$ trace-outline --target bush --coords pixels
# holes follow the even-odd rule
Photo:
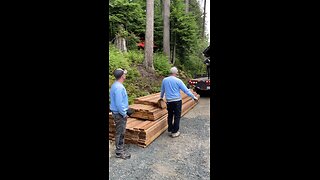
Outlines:
[[[157,93],[161,91],[161,85],[157,85],[159,86],[155,86],[151,87],[151,93]]]
[[[135,79],[139,77],[141,77],[141,75],[137,68],[135,66],[131,66],[133,67],[128,68],[128,72],[127,77],[126,75],[127,80]]]
[[[135,77],[139,77],[141,76],[139,72],[135,66],[132,66],[132,61],[138,60],[139,56],[137,52],[135,52],[123,53],[116,48],[113,44],[110,44],[109,47],[109,74],[110,75],[113,77],[112,75],[114,70],[118,68],[125,68],[128,72],[128,74],[126,78],[130,80],[131,79]],[[110,78],[111,77],[109,75],[109,80]]]
[[[134,79],[136,80],[128,80],[124,82],[124,87],[125,85],[128,96],[128,100],[130,105],[133,103],[134,99],[135,98],[147,95],[150,93],[148,91],[141,87],[142,86],[141,82],[144,82],[139,78]]]
[[[170,69],[172,66],[168,61],[168,59],[164,54],[160,53],[155,53],[154,56],[154,67],[156,71],[159,75],[166,76],[170,73]]]
[[[113,44],[109,44],[109,74],[113,74],[113,71],[118,68],[122,68],[129,69],[130,65],[128,60],[123,53],[116,48]]]
[[[144,60],[144,53],[143,51],[135,50],[130,50],[132,51],[128,51],[128,54],[127,52],[126,56],[129,60],[131,63],[136,64],[142,64]]]
[[[138,48],[137,45],[137,44],[139,41],[139,37],[138,37],[132,33],[131,32],[127,38],[126,37],[127,43],[127,49],[129,50],[133,50]]]

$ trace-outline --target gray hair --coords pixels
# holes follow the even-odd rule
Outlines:
[[[170,73],[173,74],[177,74],[178,73],[178,69],[176,67],[172,67],[170,70]]]

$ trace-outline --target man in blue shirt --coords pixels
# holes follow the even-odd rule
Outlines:
[[[127,112],[129,108],[128,102],[128,98],[126,90],[124,86],[123,85],[123,81],[124,83],[126,77],[127,71],[122,69],[117,69],[114,71],[114,75],[116,79],[116,80],[112,85],[110,91],[110,109],[112,113],[112,116],[114,120],[116,129],[115,137],[116,153],[116,158],[128,159],[132,156],[130,154],[125,152],[124,149],[124,139],[126,128],[127,119],[128,117]]]
[[[161,88],[160,99],[163,99],[164,94],[165,94],[167,103],[168,119],[168,131],[171,132],[171,136],[173,137],[177,137],[180,135],[179,128],[179,124],[181,116],[182,103],[181,94],[180,96],[180,91],[181,89],[184,93],[193,98],[193,100],[198,100],[191,91],[187,88],[183,82],[183,81],[176,77],[178,72],[178,70],[176,67],[172,67],[170,70],[171,75],[170,76],[163,79]],[[174,123],[172,123],[173,118],[174,116]]]

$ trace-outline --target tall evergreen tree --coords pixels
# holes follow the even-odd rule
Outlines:
[[[163,50],[164,54],[168,57],[168,61],[170,62],[170,18],[170,0],[162,0],[163,4]]]
[[[205,36],[205,26],[206,22],[205,24],[206,12],[206,0],[204,0],[204,7],[203,20],[202,36],[203,40]]]
[[[187,14],[189,11],[189,0],[185,0],[185,10]]]
[[[204,58],[202,54],[203,50],[208,46],[207,36],[204,32],[206,24],[204,24],[206,17],[203,17],[204,13],[204,7],[199,4],[199,0],[129,0],[109,0],[109,41],[116,42],[115,37],[118,36],[123,38],[127,41],[117,41],[122,44],[126,43],[128,51],[131,51],[137,49],[138,36],[145,36],[145,54],[143,64],[149,70],[154,70],[153,66],[157,64],[153,61],[153,44],[157,46],[158,51],[167,55],[168,61],[174,63],[174,65],[190,74],[199,73],[203,71],[205,72],[205,66],[203,63]],[[169,20],[169,24],[165,29],[164,18],[165,9],[169,11],[168,16]],[[165,8],[164,4],[170,2],[169,8]],[[165,48],[169,48],[169,53],[166,54]],[[169,45],[164,45],[168,43],[165,39],[169,41]],[[165,34],[169,34],[166,38],[165,38]]]
[[[145,49],[144,60],[144,64],[145,68],[149,71],[154,71],[153,59],[153,55],[154,37],[154,0],[146,0],[146,25],[145,42],[145,46],[144,51]]]

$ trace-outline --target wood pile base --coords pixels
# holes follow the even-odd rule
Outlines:
[[[167,121],[167,110],[159,108],[149,104],[150,105],[144,104],[134,104],[130,107],[138,107],[140,108],[136,114],[135,112],[135,118],[128,118],[126,128],[125,139],[125,143],[136,144],[141,147],[146,147],[154,141],[158,137],[168,128]],[[197,103],[197,102],[186,96],[182,96],[183,100],[182,109],[182,116],[192,109]],[[109,113],[109,137],[110,141],[115,139],[115,125],[111,113]],[[157,97],[157,101],[160,98],[156,94],[145,96],[150,98],[152,97]],[[199,100],[200,97],[197,93],[196,96]],[[134,101],[137,102],[139,101]],[[146,102],[148,101],[143,101]]]

